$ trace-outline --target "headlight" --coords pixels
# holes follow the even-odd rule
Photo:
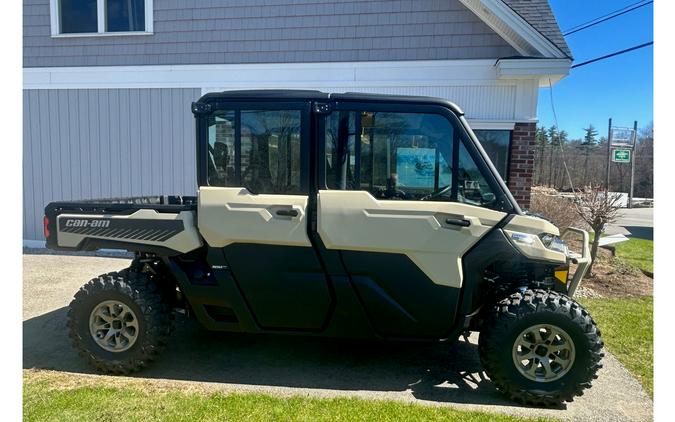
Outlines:
[[[530,234],[524,233],[514,232],[510,234],[511,237],[514,241],[522,244],[531,245],[534,243],[535,236]]]
[[[539,237],[545,247],[551,250],[566,254],[568,249],[566,243],[559,237],[555,235],[547,233],[542,233]]]

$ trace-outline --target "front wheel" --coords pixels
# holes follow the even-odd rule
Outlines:
[[[559,293],[537,289],[514,293],[508,297],[498,302],[487,316],[479,340],[479,353],[484,369],[497,388],[513,400],[527,405],[556,406],[583,394],[583,390],[589,387],[601,365],[603,343],[597,326],[586,310],[571,298]]]
[[[130,270],[105,274],[91,280],[78,291],[70,305],[68,325],[71,339],[81,355],[97,370],[104,373],[123,374],[137,371],[148,365],[164,346],[170,333],[172,320],[169,306],[163,301],[162,297],[150,275]]]

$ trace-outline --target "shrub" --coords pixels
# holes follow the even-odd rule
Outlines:
[[[577,211],[576,207],[572,200],[564,197],[552,195],[547,193],[537,191],[533,189],[531,197],[531,201],[530,212],[536,215],[540,215],[549,220],[558,227],[561,231],[569,227],[578,227],[582,228],[586,226],[583,220]]]

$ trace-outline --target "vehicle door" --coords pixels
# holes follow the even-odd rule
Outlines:
[[[330,296],[325,276],[307,233],[309,176],[308,172],[309,146],[309,102],[277,102],[261,101],[249,103],[224,102],[212,105],[213,111],[202,117],[205,121],[200,126],[200,138],[209,140],[201,159],[198,221],[200,232],[210,247],[221,248],[235,280],[258,324],[267,329],[317,330],[325,321],[330,303]]]
[[[336,102],[319,129],[324,138],[319,147],[318,236],[328,250],[340,250],[344,266],[378,333],[391,337],[438,337],[447,334],[455,319],[463,280],[462,256],[506,215],[502,198],[477,149],[471,142],[459,119],[448,109],[440,106]]]

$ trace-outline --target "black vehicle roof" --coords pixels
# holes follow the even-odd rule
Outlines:
[[[455,104],[444,99],[434,97],[394,95],[352,92],[342,93],[327,93],[316,90],[270,89],[265,89],[261,90],[237,90],[207,93],[198,100],[199,103],[211,102],[220,100],[224,101],[249,100],[309,100],[326,101],[373,102],[382,103],[386,102],[439,105],[449,108],[459,115],[464,115],[463,111]]]

